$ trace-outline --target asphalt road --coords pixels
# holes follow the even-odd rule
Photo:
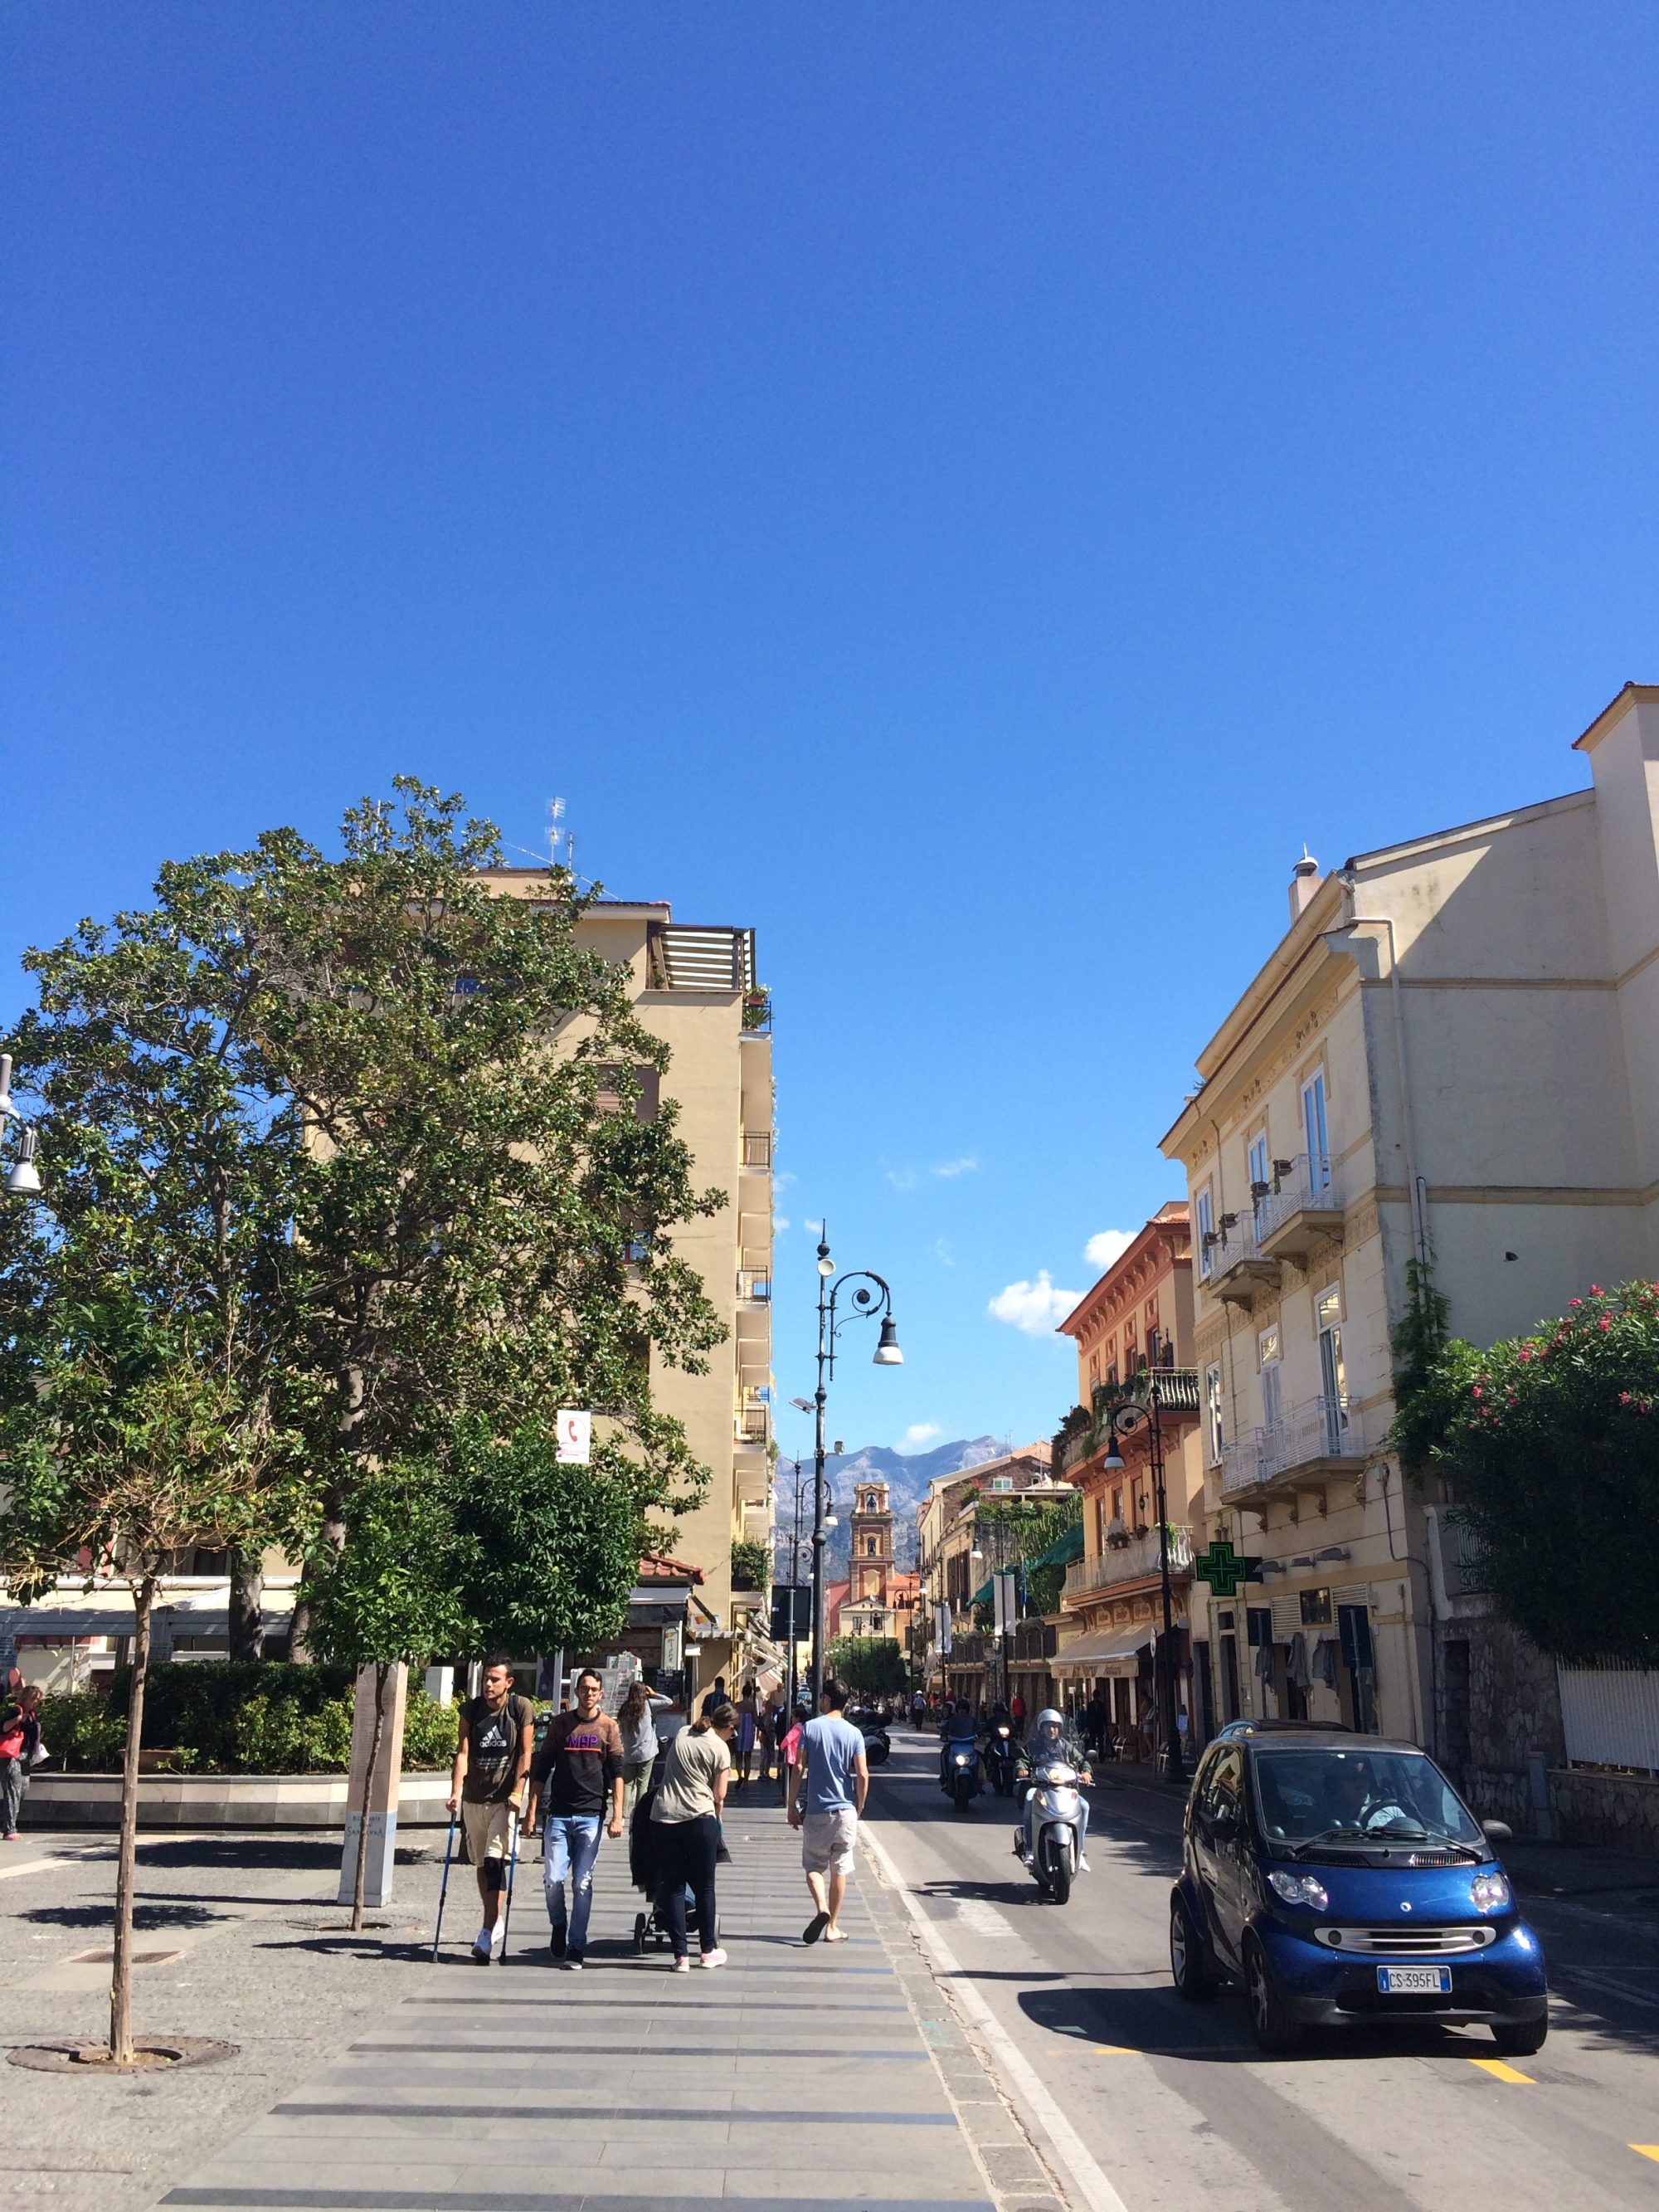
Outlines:
[[[1503,2065],[1486,2032],[1431,2027],[1324,2038],[1291,2059],[1264,2059],[1255,2050],[1242,1996],[1231,1991],[1208,2007],[1183,2004],[1171,1990],[1167,1958],[1167,1902],[1178,1858],[1178,1803],[1106,1777],[1094,1790],[1090,1866],[1063,1908],[1045,1901],[1013,1855],[1008,1802],[983,1796],[962,1816],[939,1793],[935,1741],[897,1730],[890,1762],[873,1778],[869,1826],[882,1851],[1008,2042],[1045,2084],[1108,2183],[1093,2209],[1158,2212],[1203,2201],[1206,2212],[1446,2212],[1501,2203],[1511,2212],[1659,2206],[1659,1897],[1619,1893],[1524,1899],[1528,1917],[1544,1942],[1553,1992],[1550,2039],[1537,2057]],[[1020,2103],[1018,2061],[1006,2087]]]

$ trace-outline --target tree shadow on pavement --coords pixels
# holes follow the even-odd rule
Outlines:
[[[134,1928],[140,1929],[199,1926],[237,1917],[186,1904],[139,1901],[135,1904],[133,1916]],[[35,1907],[15,1914],[18,1920],[66,1928],[95,1928],[111,1926],[114,1918],[112,1904],[91,1904],[76,1905]]]

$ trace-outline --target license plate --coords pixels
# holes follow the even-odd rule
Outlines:
[[[1376,1969],[1378,1990],[1382,1994],[1433,1993],[1446,1994],[1450,1992],[1452,1985],[1450,1968],[1445,1967],[1419,1967],[1380,1966]]]

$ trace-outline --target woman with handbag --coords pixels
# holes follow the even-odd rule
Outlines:
[[[708,1969],[725,1966],[727,1954],[718,1946],[715,1870],[722,1841],[720,1818],[732,1771],[731,1741],[738,1728],[738,1712],[730,1703],[722,1703],[675,1735],[665,1755],[663,1776],[652,1801],[650,1815],[659,1856],[658,1911],[671,1936],[676,1972],[690,1970],[685,1893],[690,1891],[696,1911],[701,1966]]]

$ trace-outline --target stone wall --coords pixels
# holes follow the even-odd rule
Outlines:
[[[1565,1755],[1556,1665],[1511,1626],[1492,1614],[1482,1601],[1463,1601],[1452,1618],[1437,1624],[1435,1660],[1436,1747],[1440,1759],[1463,1790],[1478,1817],[1505,1820],[1518,1834],[1541,1835],[1550,1827],[1546,1771],[1564,1766]]]
[[[1576,1769],[1556,1768],[1548,1776],[1551,1802],[1559,1838],[1565,1842],[1650,1852],[1659,1850],[1659,1781]]]

